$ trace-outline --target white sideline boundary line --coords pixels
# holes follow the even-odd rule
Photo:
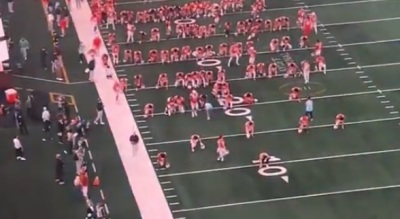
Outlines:
[[[310,158],[291,160],[274,162],[269,165],[275,165],[290,164],[295,163],[299,163],[315,161],[330,160],[332,159],[347,158],[362,156],[375,155],[380,154],[391,153],[400,152],[400,148],[396,149],[393,149],[376,151],[364,152],[345,154],[327,156]],[[225,171],[241,169],[250,168],[258,166],[258,164],[252,164],[248,165],[244,165],[231,167],[221,168],[208,169],[204,170],[192,171],[159,175],[160,178],[179,176],[198,174],[209,173],[214,172]]]
[[[387,18],[374,19],[364,20],[354,21],[342,22],[322,24],[318,24],[317,27],[323,28],[328,27],[340,26],[347,25],[352,25],[363,24],[381,22],[393,21],[400,20],[400,17],[391,17]],[[172,37],[172,38],[165,39],[167,38],[161,38],[159,42],[175,40],[187,40],[191,38],[181,39],[183,38]],[[218,33],[212,35],[207,38],[203,38],[205,39],[209,39],[209,38],[225,36],[225,34]],[[119,45],[128,45],[132,44],[133,46],[133,43],[121,42],[116,43]],[[289,30],[295,30],[300,29],[296,26],[294,26],[289,28]],[[156,43],[151,41],[150,41],[146,41],[142,43]],[[261,35],[270,33],[268,32],[260,32]],[[331,39],[332,35],[325,38]],[[234,33],[232,33],[232,36],[235,36]],[[342,51],[344,50],[339,50]]]
[[[384,43],[399,42],[400,42],[400,38],[396,38],[394,39],[380,40],[374,41],[362,42],[350,43],[346,44],[328,45],[324,46],[324,49],[336,48],[347,47],[365,45],[371,45]],[[295,48],[290,50],[277,52],[266,51],[258,52],[257,55],[270,54],[275,54],[287,52],[292,52],[303,51],[312,50],[313,48],[311,47],[309,48]],[[137,64],[124,64],[118,65],[115,67],[119,68],[132,67],[139,66],[154,65],[161,64],[161,62],[157,62],[155,63],[146,63],[135,65]],[[187,60],[175,62],[176,63],[180,63],[185,62],[194,61],[197,59],[189,59]],[[215,57],[212,57],[216,59],[229,58],[228,56],[219,56]],[[248,56],[248,54],[243,54],[242,58]],[[400,21],[400,16],[399,19]]]
[[[390,117],[388,118],[384,118],[367,120],[363,120],[350,122],[346,122],[345,126],[346,125],[353,125],[370,123],[381,122],[389,121],[400,120],[400,117]],[[297,131],[298,127],[293,127],[291,128],[277,129],[271,130],[257,131],[253,134],[257,135],[264,134],[269,134],[285,132],[293,132]],[[152,143],[148,143],[147,146],[163,145],[181,143],[185,142],[189,142],[189,136],[188,139],[177,140],[171,141],[158,142]],[[333,127],[333,123],[331,124],[326,124],[310,126],[310,129],[327,128],[327,127],[331,128]],[[245,136],[245,133],[238,133],[236,134],[230,134],[224,135],[224,138],[229,138]],[[218,138],[218,136],[212,136],[208,137],[203,137],[202,140],[214,140]]]
[[[166,198],[159,182],[146,148],[142,140],[136,146],[134,152],[128,138],[134,131],[139,130],[127,102],[125,95],[120,96],[118,104],[115,99],[115,94],[112,89],[115,80],[110,80],[99,76],[104,76],[104,70],[100,65],[96,65],[95,71],[101,74],[95,74],[95,85],[101,99],[104,104],[107,119],[112,133],[132,191],[141,214],[141,218],[146,219],[162,218],[163,219],[172,219],[174,218]],[[88,50],[92,48],[92,41],[95,36],[102,37],[97,33],[93,33],[94,26],[91,21],[91,11],[87,2],[83,2],[79,10],[76,9],[75,1],[72,2],[70,13],[75,26],[78,37]],[[109,54],[103,41],[100,50],[100,54]],[[96,59],[96,63],[102,63],[99,55]],[[117,78],[116,72],[112,68],[113,78]],[[121,114],[125,120],[121,123]],[[88,53],[86,59],[90,60]]]
[[[387,67],[396,66],[400,65],[400,62],[395,62],[393,63],[386,63],[380,64],[368,65],[352,67],[348,67],[332,69],[327,69],[327,72],[335,72],[353,70],[360,69],[376,68]],[[150,86],[148,87],[142,88],[137,90],[132,88],[128,89],[128,93],[130,91],[139,91],[152,90],[157,88],[154,86]],[[249,78],[242,77],[238,78],[235,78],[227,79],[228,82],[235,81],[252,80],[254,79]],[[270,78],[263,77],[259,77],[256,79],[266,79],[268,80]],[[317,71],[316,71],[312,71],[311,74],[322,73]],[[169,85],[168,88],[177,88],[173,85]],[[282,77],[285,75],[283,74],[277,74],[279,75],[275,77]],[[128,96],[133,96],[132,94],[128,94]]]
[[[296,199],[314,198],[328,196],[339,195],[343,194],[358,193],[364,192],[384,190],[389,189],[400,188],[400,184],[396,184],[392,185],[375,187],[372,187],[353,189],[344,190],[336,191],[321,193],[316,193],[304,195],[284,197],[280,198],[266,199],[262,200],[258,200],[243,202],[232,203],[228,204],[208,206],[195,208],[191,208],[178,210],[174,210],[173,213],[177,213],[194,211],[205,210],[230,207],[247,205],[264,203],[268,203],[281,201],[298,200]]]

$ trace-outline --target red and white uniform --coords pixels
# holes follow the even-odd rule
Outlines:
[[[143,57],[141,51],[134,51],[133,54],[133,63],[135,64],[139,64],[144,63]]]
[[[308,15],[315,33],[317,34],[318,30],[318,21],[317,16],[315,12],[312,12]]]
[[[263,152],[259,154],[259,169],[263,168],[264,167],[268,167],[269,162],[271,157],[267,154],[267,153]]]
[[[218,158],[217,156],[217,161],[223,162],[225,157],[229,154],[229,152],[226,146],[225,140],[224,140],[223,136],[219,136],[219,138],[217,140],[217,152]]]
[[[258,99],[255,99],[252,93],[248,92],[244,94],[243,97],[243,104],[249,105],[253,105],[257,100]]]
[[[283,51],[291,50],[292,48],[292,46],[290,42],[290,37],[288,36],[283,36],[281,40],[281,41],[280,45]]]
[[[273,23],[273,31],[281,31],[282,29],[282,19],[283,18],[279,17],[275,19]]]
[[[144,118],[146,118],[153,117],[154,115],[154,105],[150,103],[147,103],[144,107]]]
[[[321,41],[320,43],[319,39],[315,44],[314,49],[314,53],[311,55],[316,56],[320,56],[322,53],[323,45]]]
[[[295,77],[297,73],[298,68],[297,68],[296,64],[292,62],[293,63],[288,63],[287,67],[287,71],[285,75],[284,76],[285,78],[290,77]]]
[[[176,62],[180,60],[180,52],[178,47],[175,47],[171,49],[170,56],[170,62]]]
[[[326,65],[325,58],[322,56],[317,56],[315,60],[316,66],[316,70],[324,73],[325,75],[326,73]]]
[[[169,89],[168,88],[168,77],[166,73],[161,73],[159,76],[158,81],[156,85],[156,89],[163,88]]]
[[[228,45],[225,43],[221,43],[219,47],[218,55],[221,56],[228,56]]]
[[[289,100],[293,101],[297,101],[299,102],[301,101],[300,97],[301,93],[301,88],[297,87],[293,87],[290,91],[289,96]]]
[[[255,80],[256,80],[256,66],[253,64],[249,64],[246,69],[246,73],[245,77],[248,78]]]
[[[160,32],[158,28],[152,28],[151,31],[150,37],[150,41],[155,42],[159,42],[160,40]]]
[[[306,18],[303,23],[302,30],[303,34],[301,35],[306,36],[308,37],[310,34],[313,28],[312,21],[308,18]]]
[[[298,27],[303,27],[304,20],[306,15],[306,12],[304,8],[302,8],[298,10],[297,15],[297,23]]]
[[[190,59],[191,53],[192,53],[190,47],[188,46],[183,46],[181,50],[181,55],[180,60],[186,60]]]
[[[273,52],[279,52],[279,40],[276,38],[275,38],[271,40],[270,45],[270,51]]]
[[[185,86],[185,74],[182,72],[177,72],[175,76],[175,81],[174,86],[177,87],[181,87]]]
[[[123,84],[124,82],[120,80],[119,81],[117,80],[114,82],[113,89],[116,95],[116,99],[118,102],[119,96],[120,94],[124,92],[124,89],[125,85]]]
[[[265,31],[267,31],[272,32],[273,31],[273,27],[272,22],[270,19],[268,19],[264,21],[264,25]]]
[[[156,50],[151,50],[149,51],[148,62],[150,63],[154,63],[158,61],[158,51]]]
[[[198,146],[199,144],[201,149],[205,149],[205,145],[203,144],[199,135],[195,134],[191,136],[190,141],[191,147],[191,151],[194,152],[197,146]]]
[[[261,63],[257,63],[256,67],[256,71],[259,76],[265,77],[267,74],[266,68],[264,63],[260,62]]]
[[[245,130],[246,138],[248,139],[254,137],[255,127],[255,123],[253,121],[249,120],[250,121],[246,121],[245,126]]]
[[[165,114],[169,116],[171,116],[174,112],[175,114],[176,103],[174,98],[173,97],[169,97],[168,99],[167,97],[167,101],[165,110]]]
[[[289,30],[290,28],[290,21],[289,17],[283,16],[281,18],[281,28],[284,29]]]
[[[169,57],[170,59],[169,51],[167,50],[161,50],[160,55],[160,60],[162,64],[168,63],[170,62]]]
[[[224,102],[224,107],[222,107],[226,110],[227,109],[231,109],[233,108],[233,104],[234,98],[232,94],[228,93],[225,93],[228,92],[230,91],[225,90],[225,92],[223,90]]]
[[[278,70],[277,66],[275,62],[273,62],[269,64],[268,67],[268,78],[270,78],[274,77],[278,75]]]
[[[302,48],[308,48],[309,45],[308,38],[307,36],[301,36],[299,40],[299,47]]]
[[[81,191],[84,197],[87,198],[88,198],[88,194],[89,178],[87,172],[82,170],[82,172],[81,170],[78,177],[79,179],[79,184],[81,188]]]
[[[136,90],[140,89],[145,87],[143,82],[142,75],[140,74],[138,74],[134,76],[134,86]]]
[[[310,79],[310,67],[311,69],[309,62],[305,60],[301,62],[302,73],[303,75],[305,85],[306,84],[308,84]]]
[[[127,43],[134,42],[134,33],[136,29],[136,28],[132,23],[128,23],[127,26],[127,39],[126,41]]]
[[[168,168],[170,167],[170,163],[168,162],[167,155],[165,152],[159,152],[161,153],[157,154],[157,163],[160,168]]]
[[[250,47],[247,51],[249,55],[249,64],[253,64],[252,65],[255,63],[256,57],[257,52],[254,47]]]
[[[124,52],[123,62],[133,62],[133,58],[132,51],[131,49],[125,49]]]
[[[192,91],[189,96],[190,105],[191,109],[191,113],[192,117],[197,117],[197,112],[199,108],[199,102],[198,104],[199,96],[196,90],[192,90]]]
[[[309,122],[310,120],[308,116],[304,115],[301,118],[300,116],[299,125],[298,132],[299,134],[303,133],[307,131],[309,127]]]
[[[335,119],[335,123],[333,128],[336,129],[340,129],[338,128],[344,129],[345,121],[345,115],[343,114],[337,114]]]
[[[230,52],[229,50],[230,54],[229,53],[230,57],[228,61],[228,66],[231,66],[231,62],[235,59],[236,65],[239,65],[239,58],[241,54],[240,51],[240,45],[237,43],[230,45]]]
[[[111,47],[112,61],[114,64],[118,64],[119,62],[119,52],[120,50],[119,45],[115,44],[114,43]]]

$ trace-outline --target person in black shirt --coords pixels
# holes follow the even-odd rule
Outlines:
[[[45,70],[47,70],[47,65],[48,53],[45,48],[42,48],[40,52],[40,59],[41,67]]]
[[[96,118],[93,123],[97,125],[100,122],[101,125],[104,125],[103,118],[104,110],[104,106],[101,100],[102,99],[98,99],[98,101],[96,107],[96,111],[97,113]]]
[[[130,141],[132,145],[136,145],[139,141],[139,136],[135,133],[133,133],[130,137]]]
[[[57,123],[57,134],[59,142],[59,144],[63,144],[64,142],[65,126],[64,120],[63,116],[60,115],[58,120]]]
[[[59,185],[63,185],[64,183],[64,163],[62,159],[60,154],[58,154],[56,155],[55,170],[55,180]]]
[[[86,73],[90,74],[89,75],[89,81],[94,81],[94,71],[96,63],[95,64],[95,59],[93,58],[94,59],[90,60],[87,66]]]
[[[24,134],[28,135],[28,131],[25,120],[21,112],[22,111],[16,111],[15,116],[16,114],[16,119],[18,127],[20,134],[20,135],[24,135]]]

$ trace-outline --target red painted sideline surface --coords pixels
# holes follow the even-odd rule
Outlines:
[[[113,90],[114,80],[106,79],[104,70],[99,56],[96,61],[95,78],[95,85],[100,97],[104,103],[106,116],[116,143],[117,148],[132,190],[141,213],[142,219],[173,219],[171,211],[165,197],[142,139],[134,154],[130,143],[129,138],[133,131],[138,129],[137,125],[134,119],[125,96],[120,97],[117,103],[115,99],[115,94]],[[75,8],[75,1],[72,1],[71,9],[71,16],[74,23],[80,41],[84,43],[87,50],[91,48],[92,41],[95,36],[101,35],[93,32],[93,25],[90,20],[91,12],[87,2],[82,2],[82,6],[79,10]],[[103,41],[100,51],[100,54],[108,53]],[[113,76],[116,80],[117,76],[113,68]]]

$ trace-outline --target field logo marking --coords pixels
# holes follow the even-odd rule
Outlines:
[[[258,170],[258,172],[261,176],[270,177],[275,177],[277,176],[281,178],[284,182],[289,183],[289,177],[287,174],[287,168],[286,168],[282,166],[270,166],[270,165],[267,167],[263,167]],[[270,162],[277,162],[282,160],[278,157],[272,156],[271,155]],[[254,165],[255,164],[259,164],[259,160],[253,160]]]

